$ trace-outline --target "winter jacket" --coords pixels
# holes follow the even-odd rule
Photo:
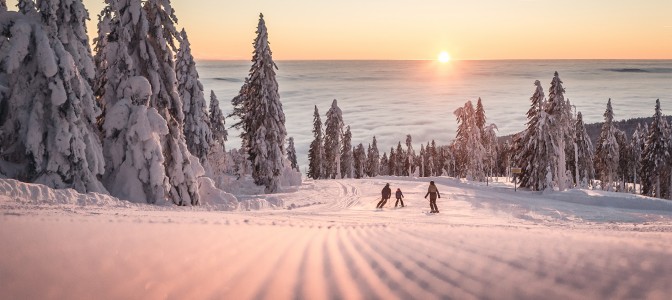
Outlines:
[[[397,190],[395,195],[397,199],[399,199],[403,198],[403,193],[399,190]]]
[[[385,199],[389,199],[391,196],[391,190],[389,186],[385,186],[382,190],[382,198]]]
[[[432,199],[436,199],[436,196],[438,196],[438,198],[441,198],[440,194],[436,185],[430,185],[427,193],[424,197],[426,198],[429,194],[431,200]]]

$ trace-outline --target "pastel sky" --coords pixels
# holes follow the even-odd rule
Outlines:
[[[249,59],[259,13],[263,11],[269,31],[269,36],[275,60],[348,59],[436,59],[440,51],[447,51],[455,59],[672,59],[672,0],[382,0],[342,0],[336,1],[314,0],[258,0],[236,1],[208,0],[172,0],[181,27],[187,28],[194,54],[199,59]],[[96,17],[104,5],[103,0],[84,0],[92,19],[89,25],[89,34],[95,33]]]

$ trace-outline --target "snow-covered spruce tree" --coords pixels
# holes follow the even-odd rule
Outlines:
[[[89,14],[82,1],[80,0],[63,1],[57,0],[38,0],[37,3],[43,19],[51,27],[53,37],[59,39],[65,49],[71,56],[82,77],[88,81],[88,85],[81,87],[86,89],[84,93],[92,93],[91,88],[95,75],[95,65],[94,63],[86,27],[86,21],[89,20]]]
[[[496,167],[496,162],[498,155],[498,146],[497,135],[498,127],[494,123],[485,127],[483,131],[484,135],[482,138],[484,146],[486,152],[485,159],[485,165],[488,177],[496,176],[493,174]]]
[[[135,72],[135,64],[128,51],[131,40],[130,32],[132,17],[129,13],[130,3],[107,1],[108,4],[99,17],[100,21],[98,25],[98,36],[96,40],[96,67],[95,92],[99,102],[106,112],[99,121],[103,130],[103,152],[106,162],[103,182],[112,195],[128,200],[135,200],[144,199],[149,202],[154,203],[162,199],[155,198],[156,195],[167,195],[168,187],[161,193],[154,191],[142,191],[142,195],[131,195],[133,199],[128,198],[129,191],[123,185],[129,185],[131,180],[135,180],[135,184],[141,184],[141,180],[138,176],[128,177],[124,174],[117,179],[122,163],[127,160],[126,155],[135,143],[128,144],[125,135],[114,129],[122,125],[105,125],[109,112],[120,101],[125,98],[130,99],[130,94],[125,95],[124,91],[128,86],[131,78]],[[124,120],[113,119],[109,122],[123,122]],[[134,9],[142,11],[138,3]],[[159,161],[166,162],[162,154]],[[124,14],[120,13],[119,8],[124,9]],[[126,108],[127,113],[130,108]]]
[[[371,177],[370,161],[368,156],[370,155],[371,151],[371,144],[368,144],[368,147],[366,148],[367,158],[364,169],[365,169],[365,173],[367,177]]]
[[[639,122],[632,136],[631,141],[631,158],[632,162],[630,171],[633,178],[633,182],[636,186],[640,186],[640,191],[634,190],[635,193],[641,192],[641,179],[638,175],[639,170],[641,169],[641,165],[642,161],[641,159],[647,137],[646,133]]]
[[[432,176],[437,176],[440,172],[440,167],[438,163],[438,153],[435,141],[433,140],[428,144],[429,146],[426,150],[429,154],[432,173]]]
[[[342,143],[343,128],[344,124],[341,110],[338,106],[335,98],[326,114],[324,146],[324,155],[325,177],[333,179],[336,178],[341,178],[340,161],[340,151]]]
[[[200,167],[198,161],[192,161],[192,155],[188,150],[183,130],[184,122],[183,104],[177,90],[177,84],[173,53],[176,49],[175,41],[181,42],[181,38],[175,27],[177,18],[169,0],[147,0],[143,6],[147,19],[147,32],[146,43],[138,41],[140,47],[139,66],[146,66],[140,69],[140,73],[149,79],[154,92],[150,101],[150,106],[155,107],[168,123],[169,133],[163,143],[163,149],[166,160],[166,173],[170,180],[171,185],[170,198],[175,203],[181,205],[196,205],[200,203],[196,174],[194,169]]]
[[[250,162],[247,158],[247,152],[243,149],[237,149],[235,148],[228,151],[228,157],[227,161],[230,161],[230,165],[227,165],[226,169],[228,174],[236,175],[238,179],[245,177],[251,173],[251,166]]]
[[[424,146],[425,145],[421,143],[421,149],[420,147],[419,157],[418,161],[419,161],[418,165],[419,171],[419,176],[422,177],[427,177],[427,175],[425,173],[425,162],[426,152]]]
[[[16,171],[5,175],[25,181],[41,183],[56,188],[73,188],[81,192],[107,192],[97,177],[104,172],[104,159],[95,123],[100,111],[95,101],[90,84],[93,67],[84,21],[87,16],[82,3],[77,0],[66,3],[55,1],[41,1],[37,12],[34,1],[24,0],[18,2],[21,14],[13,13],[3,19],[3,48],[9,49],[8,56],[3,58],[8,90],[5,94],[4,113],[1,120],[0,141],[3,146],[0,152],[0,159],[17,165]]]
[[[126,80],[136,74],[135,65],[129,47],[131,43],[131,34],[135,32],[138,24],[133,23],[133,17],[130,13],[131,3],[122,1],[109,0],[99,15],[98,35],[94,40],[96,54],[94,60],[96,67],[96,72],[94,84],[94,93],[99,103],[103,109],[114,106],[118,100],[123,99],[123,91]],[[133,9],[142,11],[139,3],[134,3]],[[111,166],[109,163],[106,167],[106,173],[109,173]],[[102,115],[99,122],[104,123],[105,115]]]
[[[484,164],[486,151],[482,144],[481,131],[476,124],[475,113],[472,102],[468,100],[464,106],[455,110],[454,114],[457,118],[458,124],[458,128],[457,135],[455,140],[460,150],[463,161],[463,174],[467,179],[472,180],[485,181]]]
[[[210,127],[212,134],[212,143],[208,155],[208,160],[209,170],[206,170],[206,174],[214,180],[217,186],[222,186],[223,183],[221,179],[223,179],[222,175],[226,173],[228,168],[227,164],[228,156],[227,158],[225,143],[228,138],[228,133],[225,124],[225,118],[219,106],[219,101],[213,90],[211,90],[208,118],[210,123]]]
[[[166,198],[179,205],[194,205],[199,204],[197,176],[201,167],[197,159],[193,158],[187,148],[183,131],[184,116],[182,102],[177,91],[177,84],[173,53],[176,49],[175,42],[181,39],[174,25],[177,20],[169,0],[148,0],[142,3],[136,0],[108,1],[109,6],[115,11],[114,18],[110,23],[110,31],[105,48],[109,69],[117,70],[107,74],[107,83],[100,101],[108,108],[112,107],[120,97],[123,79],[132,76],[141,76],[147,78],[152,86],[152,93],[148,106],[155,108],[168,124],[169,134],[162,136],[161,145],[165,160],[164,167],[170,182],[170,187],[166,194]],[[111,57],[110,53],[129,56],[130,60],[126,58]],[[114,66],[108,61],[119,61],[118,65]],[[119,53],[127,50],[127,54]]]
[[[630,178],[628,178],[630,167],[632,163],[630,159],[632,150],[631,148],[625,132],[621,130],[617,130],[615,135],[619,149],[619,155],[617,173],[617,178],[620,179],[619,187],[619,191],[623,192],[626,191],[626,182],[633,180]]]
[[[640,171],[640,175],[642,182],[642,193],[645,195],[663,198],[663,187],[667,179],[665,175],[669,172],[669,168],[670,152],[670,146],[668,142],[669,136],[667,136],[666,122],[663,116],[659,99],[657,99],[652,122],[649,127],[646,145],[642,154],[642,166]]]
[[[663,194],[666,195],[666,199],[672,200],[672,124],[668,122],[664,119],[664,123],[666,130],[667,134],[663,136],[665,136],[667,147],[667,165],[662,175],[667,179],[667,183],[662,189]]]
[[[480,129],[481,133],[481,137],[484,139],[483,143],[485,146],[486,142],[485,141],[486,137],[485,133],[486,127],[486,117],[484,108],[482,102],[481,98],[479,97],[477,101],[477,103],[475,113],[475,125]]]
[[[541,140],[540,127],[540,121],[545,103],[544,98],[544,92],[539,80],[534,81],[535,91],[530,99],[531,105],[527,113],[527,127],[522,133],[514,137],[513,152],[513,157],[514,167],[520,167],[523,171],[520,178],[520,185],[534,190],[539,190],[543,189],[541,183],[542,179],[545,174],[546,167],[540,165],[542,157],[540,147]]]
[[[576,174],[577,178],[575,178],[577,186],[584,188],[586,188],[591,185],[595,177],[594,162],[593,160],[594,154],[593,146],[590,137],[589,137],[584,124],[581,112],[578,112],[575,127],[575,137],[574,141],[577,147],[576,154],[576,168],[578,169],[575,174]]]
[[[183,29],[180,33],[181,38],[180,47],[177,52],[176,59],[176,65],[177,89],[183,105],[182,109],[184,114],[184,134],[189,152],[199,158],[201,163],[206,169],[210,168],[208,161],[208,155],[211,145],[214,143],[209,116],[206,107],[206,102],[202,86],[193,56],[191,52],[190,43],[186,31]]]
[[[4,61],[7,57],[9,53],[10,49],[9,37],[8,32],[9,22],[2,21],[0,24],[0,74],[7,74],[6,69]],[[7,79],[5,75],[5,78],[0,79],[0,115],[2,112],[2,104],[8,96],[7,83]],[[6,0],[0,0],[0,13],[5,18],[7,11]],[[0,169],[0,175],[2,172]]]
[[[233,108],[231,113],[226,117],[230,118],[235,117],[237,120],[231,127],[239,130],[239,136],[241,140],[241,150],[247,151],[250,138],[251,119],[247,117],[247,111],[252,110],[249,106],[248,95],[251,94],[249,90],[249,78],[245,78],[242,86],[239,92],[231,101],[232,106]]]
[[[380,156],[379,151],[377,145],[376,137],[374,135],[373,140],[368,152],[368,168],[369,172],[368,176],[371,177],[375,177],[379,175],[380,173]]]
[[[95,56],[94,57],[95,72],[94,79],[92,86],[95,97],[100,100],[105,94],[105,88],[107,85],[107,78],[108,60],[106,56],[107,51],[106,51],[108,36],[111,32],[111,24],[113,21],[113,15],[115,11],[113,7],[107,4],[98,15],[97,35],[93,40]]]
[[[438,150],[439,160],[438,165],[438,169],[439,171],[438,176],[445,176],[449,173],[447,172],[448,168],[448,165],[450,160],[450,156],[449,149],[447,146],[443,145],[444,146],[439,146]]]
[[[561,191],[566,189],[566,184],[568,180],[566,172],[566,159],[565,144],[568,138],[570,128],[572,127],[571,108],[569,104],[564,97],[565,90],[562,85],[562,82],[557,71],[556,71],[552,80],[548,98],[546,105],[545,110],[548,115],[547,122],[543,125],[547,130],[543,131],[546,141],[547,157],[550,157],[548,167],[550,167],[553,183]]]
[[[341,150],[341,173],[343,178],[354,178],[354,164],[352,148],[352,134],[349,126],[347,126],[345,132],[343,136],[343,142]]]
[[[431,152],[431,147],[429,141],[428,141],[425,148],[424,149],[424,153],[423,162],[425,173],[425,177],[429,177],[433,176],[434,171],[433,169],[434,167]]]
[[[366,151],[362,143],[360,143],[353,151],[354,162],[355,174],[355,178],[360,179],[360,178],[364,178],[366,176],[365,169],[366,162],[367,158],[366,155]]]
[[[458,125],[456,132],[456,137],[454,141],[457,150],[458,162],[458,171],[459,177],[466,177],[466,173],[468,166],[468,150],[466,147],[467,141],[469,137],[468,135],[470,131],[469,127],[470,125],[467,119],[466,110],[465,112],[466,103],[464,107],[460,107],[454,111]],[[427,168],[427,161],[425,161],[425,168]],[[429,149],[425,149],[426,152]]]
[[[481,142],[485,150],[484,163],[484,172],[488,175],[486,176],[491,176],[492,170],[492,166],[494,163],[495,157],[492,155],[496,154],[496,132],[497,128],[495,124],[492,124],[486,127],[486,120],[487,120],[483,104],[480,96],[477,101],[475,113],[475,123],[476,127],[480,129]]]
[[[406,156],[404,168],[409,175],[413,174],[415,168],[414,165],[414,159],[415,153],[412,146],[412,136],[409,134],[407,134],[406,139],[406,144],[407,148],[406,151]]]
[[[297,160],[297,157],[295,148],[294,143],[294,138],[289,136],[288,141],[287,152],[287,156],[293,170],[300,171]]]
[[[380,160],[380,175],[383,176],[388,176],[389,174],[389,162],[386,151],[385,153],[384,151],[383,155]]]
[[[323,170],[324,158],[323,137],[322,124],[317,106],[314,107],[313,122],[313,134],[314,138],[309,147],[308,156],[309,165],[308,172],[308,177],[315,179],[319,179],[323,178],[324,171]]]
[[[405,163],[407,155],[406,154],[402,148],[400,141],[399,140],[396,150],[396,159],[397,157],[396,166],[396,172],[398,176],[408,176],[410,175],[406,172],[408,171],[405,167]]]
[[[397,164],[397,155],[395,152],[394,147],[390,147],[390,154],[388,160],[388,175],[393,176],[398,176],[396,164]]]
[[[611,99],[609,99],[607,105],[604,115],[605,120],[602,126],[600,135],[597,142],[595,156],[595,168],[601,182],[602,189],[611,191],[614,180],[617,178],[617,174],[619,158],[619,146],[616,137],[616,133],[617,129],[613,123],[614,114],[612,108]]]
[[[225,125],[225,118],[221,109],[220,110],[219,101],[216,95],[212,89],[211,91],[208,116],[213,139],[215,143],[222,143],[222,144],[228,140],[228,132]]]
[[[567,175],[565,177],[566,183],[566,187],[569,188],[579,185],[576,180],[578,175],[576,171],[576,165],[577,163],[575,157],[578,150],[575,142],[576,132],[576,121],[575,117],[571,113],[569,110],[569,126],[566,130],[565,137],[565,171]],[[571,109],[572,105],[569,99],[566,100],[567,107]]]
[[[267,28],[262,14],[260,14],[257,30],[257,36],[254,41],[254,49],[251,68],[246,82],[241,91],[244,110],[242,118],[245,145],[242,146],[248,150],[248,158],[252,164],[252,175],[256,184],[265,186],[266,193],[276,193],[279,189],[279,177],[284,167],[283,160],[285,153],[284,147],[286,134],[284,113],[282,108],[275,71],[277,67],[272,58],[272,53],[269,45]]]

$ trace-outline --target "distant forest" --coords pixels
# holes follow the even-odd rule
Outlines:
[[[625,132],[629,141],[631,139],[632,135],[636,129],[638,124],[642,123],[642,127],[646,122],[647,126],[652,123],[653,117],[646,117],[642,118],[635,118],[626,120],[616,121],[614,123],[617,128]],[[593,145],[595,145],[600,134],[601,129],[603,122],[598,123],[586,124],[586,128],[587,132],[591,139]],[[668,122],[672,122],[672,116],[663,116]]]
[[[618,121],[614,121],[615,126],[619,129],[625,132],[629,141],[631,139],[632,135],[636,129],[638,124],[642,124],[646,123],[648,125],[652,123],[653,117],[643,117],[641,118],[635,118],[624,120]],[[587,132],[591,139],[594,147],[600,134],[601,129],[603,122],[599,122],[585,125]],[[501,136],[498,142],[503,143],[506,141],[511,139],[513,135]],[[664,116],[665,119],[667,119],[668,123],[672,122],[672,116]]]

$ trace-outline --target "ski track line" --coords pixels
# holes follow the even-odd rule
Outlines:
[[[413,295],[404,289],[402,289],[403,285],[399,284],[404,280],[391,278],[394,277],[399,277],[400,274],[394,273],[390,273],[391,268],[387,260],[371,249],[368,243],[371,239],[370,235],[372,230],[369,228],[361,228],[357,230],[357,234],[351,237],[351,241],[354,247],[359,250],[359,253],[362,258],[369,266],[375,277],[385,286],[382,288],[394,294],[394,298],[405,299],[413,299]],[[376,232],[376,237],[380,232]]]
[[[381,248],[381,254],[385,255],[390,258],[393,265],[409,279],[418,284],[422,289],[427,291],[437,298],[443,294],[440,290],[447,282],[436,276],[436,272],[433,273],[428,269],[420,267],[424,262],[420,261],[416,255],[401,251],[399,246],[396,242],[400,236],[397,231],[393,234],[395,238],[386,240],[386,243]]]
[[[273,246],[268,248],[262,256],[266,256],[270,257],[265,264],[263,261],[256,265],[262,264],[263,268],[253,267],[248,270],[247,278],[257,278],[258,287],[248,289],[254,292],[255,297],[243,297],[240,299],[270,299],[274,297],[282,299],[287,299],[291,298],[282,294],[290,289],[282,288],[277,290],[270,288],[277,294],[270,297],[264,297],[265,293],[269,291],[269,287],[272,287],[274,283],[286,286],[291,286],[291,279],[295,277],[294,266],[288,265],[291,262],[297,262],[297,266],[299,261],[293,259],[300,250],[301,240],[306,239],[307,235],[294,231],[286,232],[276,232],[275,242]],[[249,282],[255,279],[251,279],[243,282]],[[267,267],[266,271],[263,267]]]
[[[401,299],[431,299],[435,298],[431,293],[426,290],[422,283],[415,280],[417,278],[409,273],[402,272],[399,268],[401,264],[397,258],[389,256],[390,255],[382,250],[388,247],[384,241],[395,237],[387,230],[368,230],[365,235],[352,239],[358,241],[360,248],[367,253],[371,260],[371,266],[378,269],[379,276],[387,278],[386,282],[388,287],[392,290],[398,292]]]
[[[291,299],[297,296],[293,294],[294,290],[286,287],[295,286],[300,283],[298,276],[301,266],[302,257],[306,252],[308,243],[314,238],[316,234],[320,234],[318,230],[310,230],[313,232],[306,234],[297,232],[292,234],[297,235],[298,239],[289,243],[284,253],[273,253],[273,255],[279,255],[272,269],[275,272],[269,272],[261,284],[259,289],[253,299]],[[272,295],[267,294],[271,291],[274,291]]]
[[[448,274],[444,273],[444,275],[447,281],[453,284],[460,285],[462,289],[468,292],[469,289],[474,290],[481,287],[480,277],[474,275],[465,270],[459,268],[459,265],[462,260],[456,258],[456,253],[450,253],[449,250],[455,250],[451,244],[444,242],[440,244],[436,243],[429,243],[427,238],[423,238],[413,233],[404,230],[402,233],[406,233],[411,240],[406,242],[409,245],[415,245],[414,250],[430,259],[435,260],[446,269],[442,271],[448,271]]]
[[[354,185],[350,184],[346,184],[341,181],[337,181],[341,188],[343,192],[340,199],[342,199],[340,202],[344,204],[339,208],[343,209],[350,208],[356,205],[359,201],[359,196],[358,189]]]
[[[614,242],[609,240],[604,241],[598,237],[595,247],[588,247],[572,250],[562,246],[567,243],[585,244],[593,241],[558,242],[554,241],[543,241],[539,244],[533,244],[529,249],[504,247],[493,248],[486,245],[462,243],[457,249],[447,245],[450,250],[455,252],[453,256],[461,256],[460,252],[475,253],[501,264],[506,264],[512,269],[509,273],[522,274],[531,274],[531,278],[536,279],[533,285],[540,285],[538,295],[530,295],[514,289],[509,292],[526,297],[537,297],[551,293],[561,297],[575,298],[584,296],[588,293],[600,292],[592,297],[603,298],[646,298],[646,289],[642,286],[657,287],[656,291],[665,290],[665,284],[642,279],[640,275],[645,274],[657,281],[662,280],[655,274],[669,274],[671,270],[647,270],[641,267],[642,263],[651,265],[655,265],[655,261],[664,261],[666,254],[655,251],[649,254],[645,254],[644,260],[635,262],[632,258],[637,257],[638,251],[629,250],[625,253],[616,253],[616,258],[610,249],[619,245],[609,245]],[[554,251],[539,252],[540,244],[545,244]],[[504,259],[500,257],[502,253],[519,253]],[[620,277],[608,277],[604,282],[604,274],[619,274]],[[520,286],[515,281],[508,286]],[[495,274],[497,269],[492,269]],[[551,287],[552,291],[547,290]]]
[[[491,291],[493,298],[499,291],[499,295],[505,294],[515,298],[521,297],[525,298],[534,297],[548,296],[552,298],[576,298],[580,295],[557,295],[558,289],[548,290],[548,286],[554,286],[553,278],[549,278],[547,275],[528,268],[524,268],[524,265],[512,263],[499,257],[496,252],[494,254],[486,252],[489,245],[473,245],[461,243],[459,247],[449,244],[443,244],[454,252],[453,256],[457,257],[458,261],[468,262],[467,268],[476,274],[488,274],[481,277],[479,281],[481,286],[478,289]],[[525,290],[530,290],[537,291],[538,295],[530,295]],[[535,260],[527,256],[528,265]],[[517,274],[515,278],[507,275],[513,273]],[[560,293],[567,293],[568,289],[562,289]],[[503,249],[496,249],[499,251],[506,251]],[[530,285],[537,286],[532,288]],[[420,234],[428,234],[424,232]]]
[[[346,265],[345,260],[338,248],[339,228],[334,230],[328,230],[329,234],[325,246],[325,252],[328,256],[324,263],[328,266],[325,270],[326,280],[334,282],[332,295],[334,299],[366,299],[366,297],[359,288],[357,288],[358,285],[353,278]]]
[[[236,270],[229,280],[225,280],[231,288],[231,299],[251,299],[256,292],[265,288],[259,279],[259,274],[266,274],[267,276],[274,273],[272,267],[280,257],[276,255],[288,250],[291,244],[286,242],[287,235],[279,232],[265,233],[257,233],[258,241],[254,242],[249,240],[243,242],[238,246],[245,251],[244,259],[236,259],[232,261],[235,264],[230,267]],[[289,237],[292,241],[297,239],[297,234]],[[268,250],[273,248],[273,252]]]
[[[431,245],[424,240],[418,238],[413,241],[409,240],[399,241],[397,239],[393,246],[397,251],[402,252],[408,257],[416,257],[416,263],[418,267],[424,269],[433,276],[448,284],[449,288],[445,288],[443,284],[439,285],[439,294],[449,296],[456,299],[478,299],[478,296],[467,288],[477,286],[477,278],[465,273],[461,273],[457,270],[453,269],[449,264],[450,258],[442,254],[445,252],[444,245],[435,248],[433,252],[428,250]],[[416,237],[406,233],[405,239],[412,239]],[[401,230],[400,234],[405,234]]]
[[[362,228],[353,228],[349,230],[348,235],[342,235],[339,241],[339,247],[345,258],[347,264],[350,268],[350,271],[365,295],[367,299],[394,299],[397,297],[390,291],[392,290],[386,288],[384,283],[369,266],[369,264],[361,254],[353,243],[353,237],[356,235],[361,234]]]
[[[448,267],[448,269],[454,268],[458,274],[462,273],[468,278],[460,278],[460,285],[465,285],[462,280],[475,278],[475,276],[469,275],[469,271],[487,264],[491,266],[492,262],[490,257],[483,257],[480,253],[469,249],[465,249],[462,244],[460,249],[449,243],[444,239],[436,238],[436,234],[429,234],[430,237],[410,235],[418,240],[412,243],[419,243],[423,247],[417,247],[426,249],[430,253],[435,253],[432,255],[434,260],[444,262],[443,265]],[[471,290],[482,290],[494,282],[489,282],[488,276],[479,278],[475,285],[467,285]],[[488,272],[495,272],[494,267]],[[477,274],[489,274],[485,273],[477,272]],[[432,240],[433,238],[435,242],[427,242]],[[483,262],[483,259],[491,262]],[[460,271],[461,267],[465,270]],[[435,248],[430,250],[426,248]],[[450,256],[446,255],[450,252]]]
[[[294,286],[295,290],[300,289],[301,293],[297,298],[300,299],[326,299],[329,291],[329,283],[323,275],[325,272],[324,263],[324,253],[322,252],[323,246],[326,242],[326,236],[323,229],[318,229],[315,236],[307,246],[307,256],[304,257],[301,263],[305,268],[301,271],[305,281],[297,283],[302,286]]]

